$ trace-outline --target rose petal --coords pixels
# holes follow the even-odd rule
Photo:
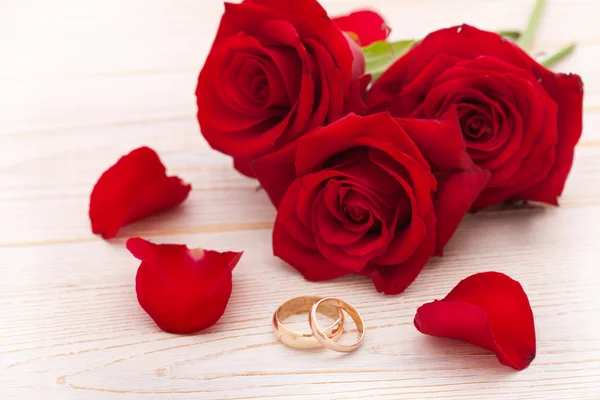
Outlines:
[[[273,254],[291,265],[301,273],[305,279],[312,281],[322,281],[329,280],[351,274],[351,271],[341,268],[336,264],[328,261],[315,249],[307,248],[290,236],[285,226],[278,221],[276,221],[273,232]]]
[[[428,63],[414,81],[410,82],[388,80],[388,84],[384,86],[374,84],[367,97],[367,105],[374,111],[389,111],[392,115],[401,117],[411,115],[416,108],[420,105],[426,97],[434,80],[453,65],[461,59],[442,53],[440,53]],[[371,90],[377,90],[372,94]]]
[[[233,165],[236,170],[242,174],[246,176],[251,178],[255,177],[255,175],[251,167],[251,163],[255,160],[253,158],[249,158],[239,157],[233,159]]]
[[[344,106],[344,94],[345,89],[341,73],[335,68],[335,62],[325,48],[317,42],[308,38],[305,42],[306,47],[314,54],[315,60],[320,69],[314,75],[316,96],[319,100],[315,107],[311,107],[306,110],[312,114],[308,125],[307,130],[315,129],[337,120],[343,116]],[[311,98],[311,104],[315,100]]]
[[[398,265],[390,266],[389,265],[379,266],[373,270],[371,277],[376,289],[380,292],[390,295],[400,294],[405,291],[408,287],[418,276],[425,266],[427,262],[433,254],[435,247],[435,226],[436,218],[432,208],[425,217],[425,223],[426,227],[425,236],[421,244],[407,261]]]
[[[265,190],[274,206],[278,208],[287,190],[296,178],[295,162],[298,140],[291,143],[287,146],[277,151],[255,160],[250,164],[250,168]]]
[[[556,146],[556,158],[553,167],[545,180],[521,193],[517,197],[558,205],[557,197],[561,195],[567,178],[571,169],[574,157],[574,149],[582,134],[583,122],[583,97],[584,93],[582,79],[577,75],[558,74],[554,77],[541,81],[548,92],[557,101],[559,110],[558,121],[558,142]]]
[[[169,209],[183,202],[187,197],[191,189],[191,185],[183,183],[179,177],[167,177],[165,168],[155,151],[147,147],[141,147],[124,156],[106,171],[102,175],[94,186],[90,199],[89,216],[91,220],[93,234],[100,234],[106,239],[114,237],[121,227],[150,215]]]
[[[454,107],[444,116],[443,120],[419,119],[407,118],[397,119],[398,123],[402,126],[409,136],[415,143],[425,158],[431,166],[434,172],[439,171],[466,169],[470,168],[473,163],[472,159],[466,152],[466,145],[456,110]]]
[[[310,32],[304,36],[314,38],[327,47],[340,68],[345,74],[344,78],[347,83],[351,79],[353,59],[351,52],[348,52],[348,44],[345,36],[329,17],[326,11],[317,0],[247,0],[240,4],[225,3],[226,15],[231,18],[231,25],[242,30],[251,29],[259,22],[256,20],[282,19],[291,21],[305,32]],[[229,28],[221,25],[220,34],[226,34]]]
[[[437,219],[436,246],[436,255],[440,256],[443,255],[443,249],[455,232],[458,226],[486,185],[490,176],[490,172],[474,165],[473,167],[469,170],[448,174],[438,178],[438,190],[435,195],[434,206]]]
[[[368,10],[360,10],[344,16],[333,18],[333,22],[342,30],[344,31],[361,46],[364,47],[374,42],[387,39],[391,31],[390,27],[386,23],[384,19],[376,12]]]
[[[339,153],[363,143],[367,137],[376,142],[387,143],[396,146],[413,159],[423,165],[428,165],[417,147],[394,118],[386,113],[381,113],[362,117],[351,113],[330,125],[325,129],[320,129],[309,135],[305,135],[298,145],[296,157],[296,170],[298,175],[303,175],[322,168],[323,164],[334,154]],[[360,139],[361,143],[355,141]],[[364,134],[369,131],[369,135]]]
[[[417,329],[424,334],[464,341],[494,352],[501,363],[517,370],[521,370],[527,367],[536,356],[536,347],[534,317],[527,297],[520,283],[503,274],[496,272],[487,272],[473,275],[460,282],[443,300],[431,302],[420,307],[417,311],[414,322]]]
[[[242,252],[227,252],[223,253],[199,249],[189,249],[184,245],[157,245],[140,238],[130,238],[126,245],[129,251],[137,258],[142,261],[136,276],[136,290],[139,303],[161,329],[171,333],[186,334],[198,332],[214,325],[224,313],[232,290],[232,271],[242,256]]]
[[[372,77],[371,75],[364,75],[356,80],[351,82],[350,86],[349,93],[346,105],[346,113],[354,113],[358,115],[364,115],[367,110],[367,106],[365,103],[366,95],[369,84],[370,85]]]

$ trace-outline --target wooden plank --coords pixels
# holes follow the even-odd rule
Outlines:
[[[0,249],[0,258],[13,261],[0,266],[3,311],[0,315],[0,364],[4,378],[16,388],[25,386],[47,398],[109,398],[126,393],[132,398],[178,395],[182,398],[302,397],[304,391],[327,398],[408,397],[426,394],[430,398],[451,398],[476,393],[481,399],[511,394],[523,399],[550,398],[567,390],[573,398],[591,398],[597,389],[600,349],[595,320],[588,317],[600,311],[596,296],[600,259],[596,244],[600,223],[600,206],[557,210],[523,210],[518,212],[482,214],[468,218],[451,243],[444,259],[434,259],[412,287],[401,298],[377,295],[368,279],[352,277],[321,284],[308,283],[280,261],[270,257],[270,231],[206,233],[156,238],[157,240],[223,249],[246,249],[245,257],[235,271],[233,296],[224,318],[204,335],[178,336],[161,333],[135,303],[134,277],[138,262],[122,247],[123,239],[110,244],[103,242],[77,243]],[[509,274],[523,283],[533,305],[538,335],[538,357],[529,369],[516,374],[499,365],[492,354],[468,345],[421,336],[411,324],[416,309],[420,304],[445,295],[458,280],[481,270],[498,270]],[[290,297],[309,293],[340,296],[357,305],[369,326],[365,346],[345,358],[328,351],[296,352],[274,342],[269,317],[277,303]]]

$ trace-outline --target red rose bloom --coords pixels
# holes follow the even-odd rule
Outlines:
[[[200,73],[196,92],[198,111],[197,117],[204,137],[213,148],[233,157],[235,167],[244,174],[252,175],[248,162],[288,143],[309,130],[331,123],[362,104],[361,93],[367,82],[357,79],[364,73],[365,60],[357,45],[343,34],[316,0],[246,0],[239,4],[225,3],[225,11],[212,48]]]
[[[242,253],[234,252],[221,253],[214,251],[198,249],[189,249],[184,245],[157,245],[140,238],[132,238],[127,241],[127,248],[135,257],[142,261],[136,276],[136,290],[139,303],[161,329],[167,332],[183,334],[194,333],[213,326],[224,313],[232,290],[232,271],[241,257]]]
[[[418,309],[414,321],[416,328],[425,334],[464,341],[476,345],[494,352],[501,363],[517,370],[526,369],[536,356],[536,339],[533,313],[527,296],[520,284],[506,275],[498,272],[486,272],[473,275],[463,280],[442,300],[425,304]]]
[[[433,32],[382,75],[369,92],[367,102],[372,112],[388,111],[395,117],[440,118],[452,107],[457,109],[469,154],[477,165],[489,170],[492,174],[486,188],[475,202],[473,208],[477,209],[510,200],[528,200],[545,202],[556,205],[573,162],[574,148],[582,133],[582,113],[583,85],[579,76],[553,73],[536,62],[515,45],[494,33],[482,31],[466,25]]]
[[[153,214],[167,210],[180,204],[187,198],[192,186],[185,183],[178,177],[168,177],[164,166],[155,151],[147,147],[141,147],[120,158],[117,163],[104,172],[95,185],[90,197],[89,216],[94,234],[100,234],[106,239],[114,237],[123,226]]]
[[[252,165],[258,179],[278,209],[273,235],[274,253],[297,269],[309,280],[325,280],[349,274],[361,274],[371,277],[377,289],[388,294],[399,294],[414,280],[435,251],[439,254],[485,184],[488,174],[475,166],[466,153],[456,116],[443,121],[433,120],[395,120],[387,112],[366,117],[351,114],[328,126],[306,135],[282,149],[255,161]]]

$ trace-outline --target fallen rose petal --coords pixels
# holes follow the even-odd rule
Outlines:
[[[384,19],[377,13],[369,10],[357,11],[345,16],[333,18],[333,22],[343,31],[356,41],[360,46],[365,47],[376,41],[381,41],[387,39],[391,31],[390,27],[386,23]]]
[[[161,329],[169,333],[186,334],[194,333],[211,327],[218,321],[225,311],[232,289],[232,271],[242,256],[242,252],[221,252],[199,249],[189,249],[184,245],[157,245],[140,238],[132,238],[127,241],[127,249],[138,259],[142,261],[136,275],[136,291],[139,304],[150,316]]]
[[[191,189],[191,185],[184,183],[179,177],[167,177],[165,168],[155,151],[147,147],[141,147],[124,156],[115,164],[103,173],[95,185],[91,194],[89,213],[93,234],[100,234],[106,239],[114,237],[121,227],[150,215],[167,210],[183,202],[187,197]]]
[[[418,309],[414,321],[415,326],[421,333],[439,337],[450,338],[467,342],[494,352],[501,363],[517,370],[521,370],[527,367],[536,356],[536,347],[534,317],[527,297],[520,283],[503,274],[496,272],[486,272],[473,275],[463,280],[442,300],[425,304]]]

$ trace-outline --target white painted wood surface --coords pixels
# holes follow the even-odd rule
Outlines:
[[[309,283],[271,254],[270,229],[275,214],[264,193],[255,191],[255,183],[236,174],[227,158],[209,149],[197,129],[194,96],[195,79],[208,51],[223,7],[217,0],[54,0],[7,0],[0,8],[0,399],[94,400],[307,398],[476,399],[600,399],[600,101],[600,3],[595,0],[550,0],[537,45],[538,50],[555,50],[572,38],[582,43],[574,56],[558,68],[582,74],[586,85],[585,130],[560,208],[487,212],[466,218],[443,259],[434,260],[403,296],[389,297],[377,294],[369,281],[355,277],[322,284]],[[173,242],[215,249],[245,249],[245,254],[234,275],[234,293],[223,319],[206,333],[190,336],[163,334],[136,304],[134,278],[138,263],[123,246],[127,236],[140,235],[158,242]],[[469,345],[425,337],[411,323],[417,306],[444,295],[462,278],[482,270],[503,271],[523,283],[533,305],[538,335],[538,356],[529,369],[518,373],[498,364],[494,355]],[[87,214],[89,193],[97,177],[121,155],[143,144],[157,149],[170,171],[193,184],[191,196],[182,207],[130,226],[115,241],[105,242],[91,234]],[[308,294],[341,296],[361,310],[369,328],[363,348],[346,356],[328,351],[296,352],[274,341],[269,318],[275,306],[289,297]],[[434,29],[465,22],[489,29],[515,29],[524,26],[532,0],[330,0],[322,2],[333,15],[369,4],[387,15],[395,38],[418,37]]]

